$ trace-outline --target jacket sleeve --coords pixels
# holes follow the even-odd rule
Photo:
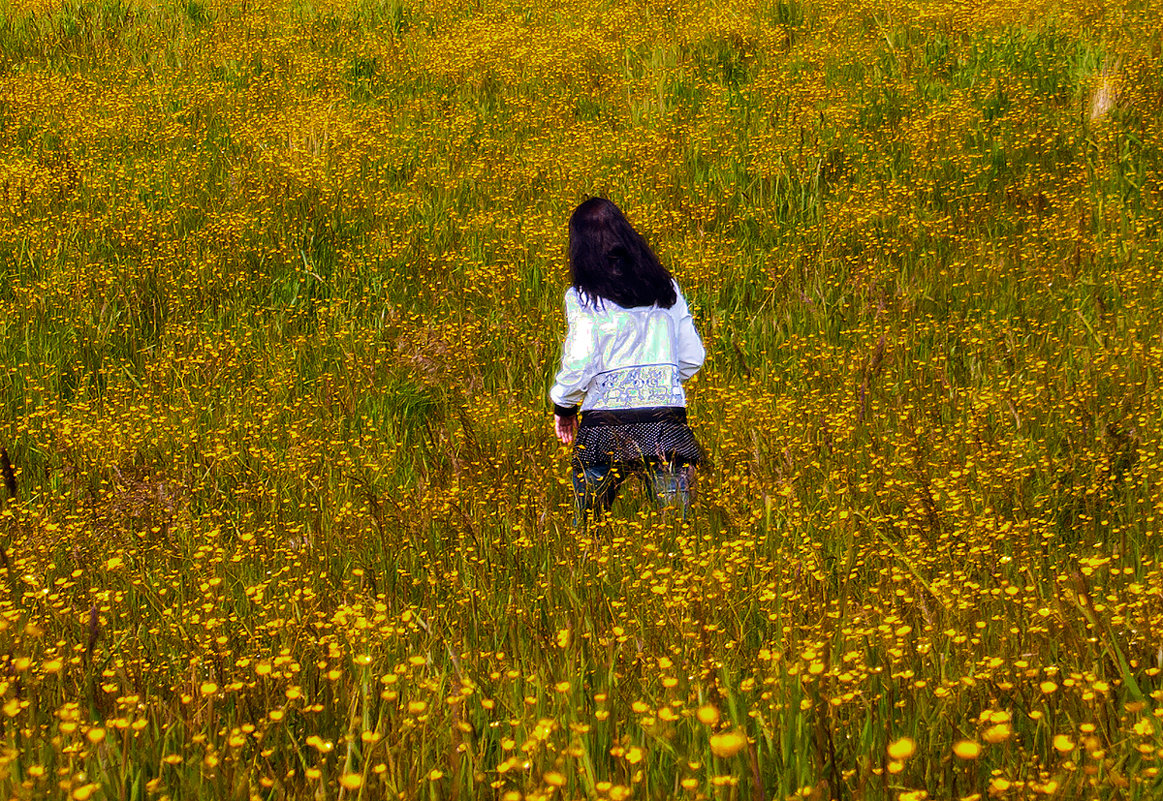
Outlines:
[[[697,373],[705,360],[705,348],[695,327],[693,319],[686,301],[676,285],[677,300],[673,310],[676,318],[677,359],[680,381],[685,382]]]
[[[594,373],[594,365],[596,346],[596,332],[593,317],[582,308],[575,291],[571,289],[565,295],[565,310],[568,323],[568,331],[563,348],[561,365],[549,394],[556,413],[562,416],[569,416],[576,413],[578,405],[582,402]]]

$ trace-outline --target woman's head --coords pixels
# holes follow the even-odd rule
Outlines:
[[[569,258],[572,285],[590,301],[609,300],[623,307],[650,306],[655,304],[668,309],[677,301],[670,274],[661,264],[643,238],[630,224],[617,206],[605,198],[596,197],[583,202],[574,210],[569,223]]]

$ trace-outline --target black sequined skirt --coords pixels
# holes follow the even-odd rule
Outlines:
[[[621,410],[593,410],[582,413],[576,435],[573,462],[576,467],[617,465],[631,470],[659,464],[682,465],[695,465],[703,461],[701,449],[687,423],[686,409],[682,407],[662,407],[660,408]]]

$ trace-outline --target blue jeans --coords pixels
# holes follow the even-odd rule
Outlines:
[[[685,521],[690,505],[690,482],[692,467],[682,465],[648,465],[645,470],[628,470],[615,466],[579,466],[575,463],[572,470],[575,506],[575,525],[581,526],[589,519],[596,519],[609,509],[620,487],[632,473],[641,477],[656,506],[660,509],[677,508]]]

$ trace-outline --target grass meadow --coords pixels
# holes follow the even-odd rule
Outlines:
[[[0,525],[0,792],[11,798],[130,799],[839,799],[1155,799],[1163,790],[1163,452],[1163,74],[1159,1],[795,0],[0,0],[0,442],[7,455]],[[566,218],[592,193],[615,199],[676,274],[710,354],[689,390],[693,427],[708,452],[691,521],[662,517],[632,490],[600,526],[578,533],[546,396],[564,332]]]

